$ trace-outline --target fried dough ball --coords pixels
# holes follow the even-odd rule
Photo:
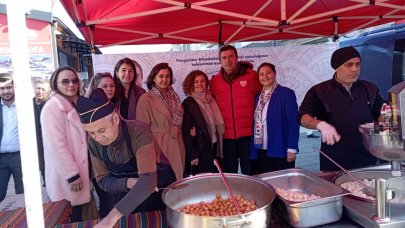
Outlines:
[[[221,194],[216,194],[216,197],[212,201],[207,203],[202,201],[194,204],[190,204],[178,209],[178,211],[188,214],[200,216],[214,216],[212,217],[221,216],[230,216],[238,214],[236,209],[230,197],[224,199]],[[257,209],[257,205],[255,201],[246,199],[240,194],[236,194],[235,198],[242,213],[247,213],[253,211]]]

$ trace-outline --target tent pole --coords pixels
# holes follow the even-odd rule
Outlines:
[[[7,1],[7,15],[11,53],[11,59],[13,67],[13,73],[15,93],[15,101],[17,109],[18,132],[19,136],[21,161],[22,165],[23,180],[27,222],[28,227],[44,228],[44,219],[42,203],[42,197],[40,177],[37,152],[36,138],[34,118],[34,112],[32,100],[34,92],[31,83],[31,76],[29,67],[28,42],[26,35],[28,31],[26,24],[25,13],[25,8],[21,6],[21,1]]]

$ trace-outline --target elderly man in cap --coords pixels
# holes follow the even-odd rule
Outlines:
[[[155,142],[149,127],[139,121],[122,119],[115,110],[114,106],[105,95],[102,89],[96,89],[89,98],[79,97],[77,104],[77,110],[84,128],[89,135],[88,143],[93,169],[99,186],[105,191],[111,193],[108,197],[110,199],[102,199],[110,203],[105,204],[107,208],[100,208],[100,210],[111,210],[108,214],[98,225],[98,227],[111,227],[123,216],[127,216],[133,212],[160,210],[165,209],[161,196],[162,191],[158,188],[164,188],[176,180],[175,175],[168,160],[164,155],[156,142]]]
[[[321,150],[345,168],[350,169],[376,164],[377,159],[370,154],[364,146],[361,134],[358,129],[359,125],[369,122],[377,121],[380,114],[380,109],[383,103],[382,98],[376,85],[368,81],[358,79],[361,65],[361,58],[359,52],[351,46],[338,49],[333,54],[331,60],[331,65],[335,71],[333,78],[312,87],[307,93],[299,109],[298,121],[302,126],[312,129],[317,129],[321,132],[322,138]],[[338,167],[324,157],[320,155],[320,170],[326,171],[338,170]]]

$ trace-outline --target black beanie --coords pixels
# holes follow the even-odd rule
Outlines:
[[[78,97],[77,105],[76,109],[79,115],[81,123],[88,124],[98,120],[114,112],[115,107],[109,100],[101,88],[96,88],[91,94],[89,98],[82,96]]]
[[[347,61],[353,58],[357,57],[361,59],[360,54],[354,47],[350,46],[348,47],[340,48],[333,53],[331,59],[331,65],[333,69],[336,69]]]

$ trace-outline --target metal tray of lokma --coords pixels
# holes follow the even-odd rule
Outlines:
[[[275,189],[280,188],[292,191],[295,191],[311,195],[315,195],[321,197],[318,199],[309,200],[299,202],[287,200],[278,194],[272,206],[276,211],[294,227],[309,227],[322,225],[338,221],[342,216],[342,197],[351,193],[346,190],[341,188],[332,183],[325,180],[305,170],[295,168],[297,169],[289,169],[261,174],[256,176],[269,184]]]

